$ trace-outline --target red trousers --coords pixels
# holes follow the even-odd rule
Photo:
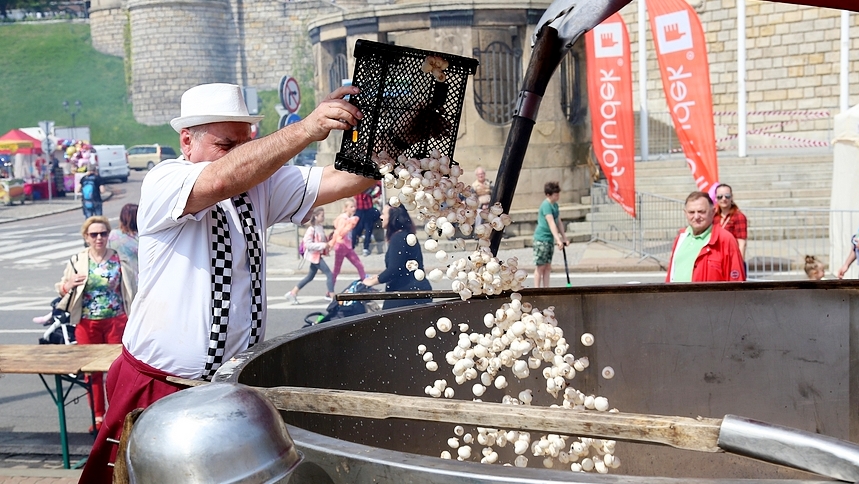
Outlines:
[[[75,329],[75,337],[78,344],[122,344],[122,336],[127,323],[127,315],[123,314],[110,318],[95,320],[81,318]],[[105,393],[102,372],[89,374],[86,378],[91,387],[91,398],[89,403],[97,418],[103,417],[105,413]]]
[[[113,479],[113,468],[107,463],[114,463],[118,449],[116,444],[107,442],[108,438],[118,441],[120,438],[125,416],[134,409],[147,407],[159,399],[185,388],[184,386],[167,382],[166,378],[171,375],[136,360],[124,347],[121,356],[114,361],[108,373],[107,384],[107,392],[109,407],[102,425],[80,478],[79,484],[111,484]]]

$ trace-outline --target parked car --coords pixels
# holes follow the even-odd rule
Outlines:
[[[136,170],[151,169],[163,160],[176,158],[177,156],[175,151],[172,147],[155,144],[149,145],[135,145],[128,149],[128,162],[130,168]]]
[[[123,183],[127,181],[130,173],[127,153],[124,145],[93,145],[96,166],[98,166],[99,176],[106,179],[116,179]]]

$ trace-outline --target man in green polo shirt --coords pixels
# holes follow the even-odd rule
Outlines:
[[[695,191],[687,197],[684,206],[684,211],[689,225],[680,231],[674,242],[665,282],[703,282],[726,281],[742,281],[746,279],[744,265],[736,239],[728,232],[713,222],[715,213],[714,204],[707,193]]]

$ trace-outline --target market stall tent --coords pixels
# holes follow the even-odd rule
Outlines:
[[[0,137],[0,151],[10,151],[5,154],[16,154],[18,153],[31,155],[32,154],[42,154],[41,141],[18,129],[13,129]]]
[[[34,173],[34,155],[42,155],[41,141],[18,129],[13,129],[0,137],[0,153],[14,155],[14,162],[12,168],[14,178],[19,178],[23,179],[33,177]]]

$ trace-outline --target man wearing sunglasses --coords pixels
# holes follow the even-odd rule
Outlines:
[[[718,224],[713,224],[715,212],[713,201],[707,193],[695,191],[691,193],[685,201],[684,212],[689,226],[680,231],[674,242],[665,282],[698,282],[745,281],[746,277],[744,265],[736,239]]]
[[[716,190],[716,210],[714,222],[732,234],[737,241],[739,248],[741,257],[745,260],[745,254],[747,239],[747,218],[733,201],[732,188],[726,184],[719,184]]]

